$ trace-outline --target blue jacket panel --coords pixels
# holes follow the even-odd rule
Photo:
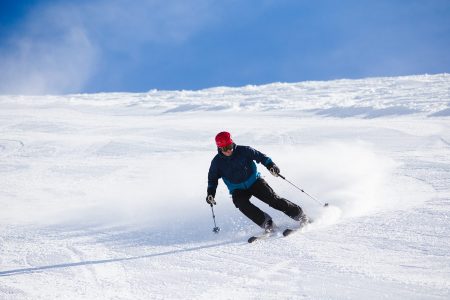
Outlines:
[[[262,163],[265,167],[273,161],[264,154],[248,146],[234,145],[233,155],[226,157],[220,150],[218,153],[213,159],[208,174],[208,189],[216,190],[218,185],[218,181],[221,177],[231,193],[237,189],[247,189],[261,176],[257,169],[255,162]]]

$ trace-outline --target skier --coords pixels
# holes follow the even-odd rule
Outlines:
[[[233,141],[229,132],[221,132],[216,135],[215,140],[218,150],[218,154],[212,159],[208,174],[208,182],[206,202],[212,206],[216,204],[214,197],[215,196],[219,178],[222,178],[232,196],[233,203],[242,213],[267,232],[273,231],[275,225],[269,215],[250,202],[250,198],[253,196],[266,203],[273,208],[281,211],[293,219],[300,222],[300,225],[306,224],[311,220],[304,214],[302,208],[286,199],[279,197],[262,177],[261,178],[254,161],[263,164],[270,172],[275,177],[279,176],[280,170],[274,162],[264,154],[248,146],[236,145]]]

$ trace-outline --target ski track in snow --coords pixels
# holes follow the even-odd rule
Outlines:
[[[140,94],[119,93],[51,96],[0,96],[0,299],[7,299],[305,299],[450,299],[450,74],[415,76],[287,84],[283,83],[237,88],[220,87],[198,91],[152,91]],[[279,236],[248,245],[247,238],[260,230],[234,208],[223,182],[219,184],[215,214],[222,232],[214,235],[210,208],[205,204],[206,176],[210,161],[215,153],[213,137],[220,130],[229,130],[238,144],[250,145],[267,154],[280,166],[282,174],[331,207],[325,209],[285,182],[272,176],[259,164],[258,170],[279,194],[301,205],[316,222],[287,238]],[[293,220],[255,200],[282,227],[294,225]]]

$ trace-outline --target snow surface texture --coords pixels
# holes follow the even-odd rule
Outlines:
[[[0,299],[383,299],[450,299],[450,74],[319,82],[283,83],[237,88],[220,87],[198,91],[154,91],[138,94],[121,93],[55,96],[0,96]],[[215,215],[222,232],[214,234],[210,207],[205,203],[207,170],[216,151],[213,140],[216,132],[229,130],[238,144],[250,145],[270,156],[279,166],[284,176],[330,207],[323,208],[281,179],[273,177],[260,165],[259,170],[272,187],[281,195],[301,205],[316,221],[302,232],[286,238],[279,236],[251,245],[246,238],[261,231],[234,207],[223,183],[219,185]],[[287,227],[296,222],[256,200],[256,204],[272,215],[278,226]]]

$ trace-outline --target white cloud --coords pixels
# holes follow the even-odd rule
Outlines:
[[[214,22],[214,10],[209,1],[202,0],[194,1],[135,1],[131,2],[120,0],[108,1],[100,0],[75,5],[71,4],[51,4],[37,7],[27,17],[22,24],[11,33],[7,42],[0,46],[0,93],[5,94],[13,93],[25,94],[63,93],[80,91],[92,77],[101,63],[102,55],[105,51],[132,52],[148,43],[181,43],[185,41],[209,22]]]

